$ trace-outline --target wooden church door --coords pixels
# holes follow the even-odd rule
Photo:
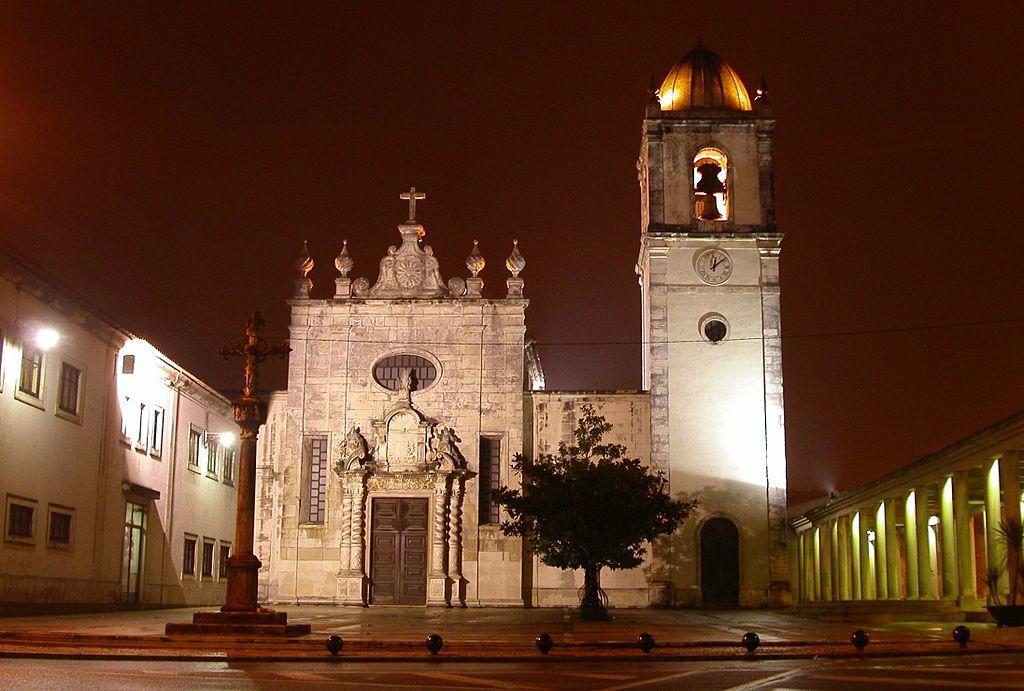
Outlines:
[[[371,534],[370,572],[372,589],[371,604],[422,605],[426,604],[426,569],[428,514],[428,500],[424,498],[396,498],[373,498]]]

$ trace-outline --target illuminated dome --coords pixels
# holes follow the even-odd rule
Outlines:
[[[736,71],[717,55],[699,43],[695,48],[683,57],[670,71],[661,84],[658,94],[662,110],[675,111],[697,108],[719,108],[746,111],[752,110],[750,96]]]

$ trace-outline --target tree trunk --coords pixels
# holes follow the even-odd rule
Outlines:
[[[607,597],[600,586],[600,567],[587,565],[584,570],[585,577],[581,602],[581,618],[588,620],[604,620],[608,619],[607,610]]]

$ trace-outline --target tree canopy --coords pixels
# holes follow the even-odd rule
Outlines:
[[[574,433],[574,444],[560,443],[557,454],[542,454],[533,460],[517,454],[511,466],[522,478],[522,489],[501,488],[493,492],[494,500],[504,506],[510,519],[500,524],[504,534],[528,538],[531,548],[545,564],[562,569],[584,569],[586,576],[583,606],[593,605],[600,596],[599,575],[600,568],[625,569],[639,567],[643,562],[647,543],[674,531],[696,506],[696,500],[674,500],[666,493],[663,473],[648,468],[639,459],[627,457],[624,445],[602,443],[613,426],[590,405],[584,405]]]

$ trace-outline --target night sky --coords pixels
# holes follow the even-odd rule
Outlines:
[[[1020,3],[812,3],[676,3],[372,5],[321,4],[302,11],[219,5],[217,9],[34,3],[0,8],[0,227],[3,238],[215,386],[238,387],[237,365],[221,363],[213,350],[237,337],[250,310],[262,309],[272,336],[285,337],[293,260],[306,237],[316,260],[317,297],[333,291],[333,259],[348,238],[357,276],[372,278],[407,209],[396,195],[413,185],[429,194],[419,211],[445,276],[466,274],[463,263],[476,237],[487,260],[485,294],[504,295],[504,261],[516,237],[527,258],[528,332],[540,343],[550,389],[612,389],[640,387],[640,295],[633,269],[638,249],[639,201],[635,168],[647,86],[701,39],[737,69],[751,90],[765,73],[776,115],[775,165],[778,228],[786,234],[782,257],[783,347],[791,503],[816,492],[853,487],[1018,410],[1024,403],[1024,313],[1022,192]],[[268,383],[283,387],[283,368],[268,371]]]

